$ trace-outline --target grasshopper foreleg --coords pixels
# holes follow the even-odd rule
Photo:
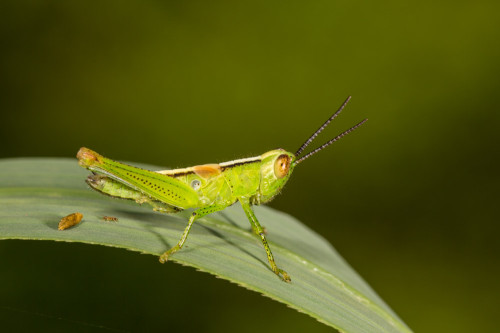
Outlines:
[[[267,254],[268,260],[271,267],[272,271],[286,282],[291,282],[291,279],[287,272],[277,267],[272,253],[266,238],[265,233],[263,229],[257,219],[252,209],[248,199],[240,198],[239,200],[251,224],[254,231],[261,239],[263,245]]]
[[[177,244],[173,247],[167,251],[162,254],[159,259],[160,263],[164,263],[168,260],[169,256],[181,249],[188,236],[188,235],[193,224],[197,219],[214,212],[222,210],[228,206],[226,205],[213,205],[201,208],[194,211],[191,216],[185,229],[182,236]]]

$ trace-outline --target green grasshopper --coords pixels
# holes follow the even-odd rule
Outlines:
[[[269,202],[281,191],[296,166],[303,161],[362,125],[366,119],[300,158],[299,156],[304,150],[317,136],[342,110],[351,98],[349,96],[337,111],[294,153],[279,149],[269,151],[259,156],[217,164],[207,164],[181,169],[158,171],[151,171],[131,166],[108,159],[87,148],[81,148],[77,155],[80,165],[93,173],[85,180],[91,188],[109,196],[133,200],[141,204],[146,203],[151,205],[155,211],[166,213],[174,213],[187,209],[194,209],[186,227],[178,243],[160,256],[159,260],[163,263],[173,254],[183,247],[194,221],[204,216],[224,209],[239,201],[251,224],[253,230],[260,238],[266,251],[269,263],[273,272],[286,282],[291,282],[290,276],[277,266],[263,230],[250,206]]]

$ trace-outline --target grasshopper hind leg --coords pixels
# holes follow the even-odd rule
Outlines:
[[[174,214],[182,211],[183,209],[173,206],[164,203],[159,201],[154,200],[150,200],[145,202],[153,206],[153,210],[159,212],[169,214]]]
[[[86,182],[91,188],[101,193],[111,197],[135,201],[136,202],[141,205],[145,203],[151,205],[155,211],[170,214],[176,213],[183,210],[179,208],[153,199],[149,196],[141,192],[115,180],[107,176],[93,172],[87,177]]]

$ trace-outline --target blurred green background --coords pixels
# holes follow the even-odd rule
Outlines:
[[[82,145],[112,158],[172,167],[181,167],[253,156],[278,147],[294,151],[350,94],[354,97],[344,112],[319,138],[314,147],[366,117],[370,119],[365,126],[298,167],[286,189],[269,205],[295,216],[328,240],[415,332],[491,332],[497,330],[500,250],[498,214],[499,162],[500,3],[496,1],[307,1],[5,1],[0,2],[0,157],[39,156],[73,157]],[[29,241],[1,241],[0,322],[21,331],[43,330],[62,331],[241,331],[327,332],[331,329],[283,305],[209,275],[175,264],[159,265],[154,257],[97,246]]]

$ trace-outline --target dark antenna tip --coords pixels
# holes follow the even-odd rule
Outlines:
[[[295,154],[296,157],[301,154],[306,147],[324,130],[333,119],[337,117],[351,99],[351,96],[348,96],[347,98],[339,108],[324,124],[319,127],[307,141],[303,143],[301,147],[299,148]]]

